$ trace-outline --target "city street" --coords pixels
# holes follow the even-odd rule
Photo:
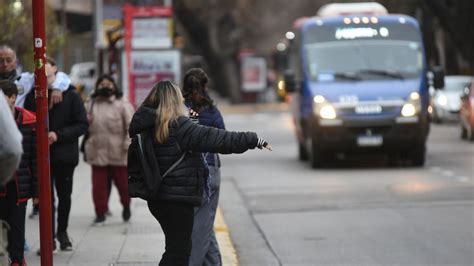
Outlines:
[[[254,151],[241,155],[223,156],[223,188],[221,194],[221,204],[241,265],[474,265],[474,198],[473,181],[474,144],[460,140],[458,125],[433,125],[429,139],[427,163],[424,168],[402,167],[388,167],[380,156],[352,158],[320,170],[312,170],[308,163],[297,161],[297,149],[290,116],[283,112],[225,114],[226,127],[232,130],[253,130],[272,144],[274,152]]]
[[[255,131],[272,144],[274,152],[256,150],[240,155],[223,155],[223,177],[220,204],[240,265],[474,265],[474,206],[473,173],[474,143],[461,141],[458,136],[459,130],[456,125],[433,125],[429,140],[427,165],[423,168],[403,167],[388,167],[380,156],[352,157],[319,170],[312,170],[308,163],[298,161],[292,123],[284,105],[269,111],[254,107],[222,108],[228,130]],[[164,237],[158,224],[149,213],[145,203],[140,200],[134,200],[132,221],[128,224],[121,222],[121,209],[115,188],[110,201],[110,208],[113,214],[105,227],[91,227],[94,216],[91,193],[89,166],[81,162],[75,175],[72,212],[70,222],[70,234],[74,240],[75,250],[54,255],[55,265],[156,265],[164,249]],[[38,247],[38,221],[27,219],[27,239],[30,246],[27,258],[30,265],[39,265],[39,258],[35,254]],[[237,265],[230,259],[234,248],[230,245],[223,248],[225,265]]]

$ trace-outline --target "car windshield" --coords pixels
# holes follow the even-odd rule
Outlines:
[[[310,78],[314,81],[328,81],[342,79],[346,76],[350,76],[354,79],[368,80],[377,79],[402,79],[419,77],[423,66],[423,59],[421,47],[418,42],[399,40],[352,40],[354,41],[313,43],[305,45],[307,56],[307,68]]]
[[[444,90],[449,91],[463,91],[465,88],[470,86],[470,81],[450,81],[448,78],[445,83],[445,87]]]

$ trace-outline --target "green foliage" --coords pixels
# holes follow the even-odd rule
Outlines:
[[[12,47],[17,52],[17,56],[24,69],[24,70],[33,71],[33,37],[32,14],[32,1],[26,0],[21,1],[22,5],[22,9],[16,12],[13,4],[15,0],[0,0],[0,25],[2,25],[2,34],[0,34],[0,45],[6,44]],[[60,33],[60,28],[53,10],[47,7],[45,7],[45,14],[47,54],[53,55],[60,48],[64,41],[63,37]]]

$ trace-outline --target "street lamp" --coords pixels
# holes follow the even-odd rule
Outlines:
[[[289,31],[287,33],[286,31],[285,37],[289,40],[293,40],[295,38],[295,34],[293,32]]]

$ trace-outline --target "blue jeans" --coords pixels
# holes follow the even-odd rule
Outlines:
[[[222,265],[221,256],[213,228],[215,219],[219,196],[220,185],[221,179],[219,167],[209,166],[210,180],[209,178],[210,188],[210,193],[209,198],[205,195],[202,205],[194,209],[194,222],[192,236],[192,247],[189,265],[192,266],[199,266]]]

